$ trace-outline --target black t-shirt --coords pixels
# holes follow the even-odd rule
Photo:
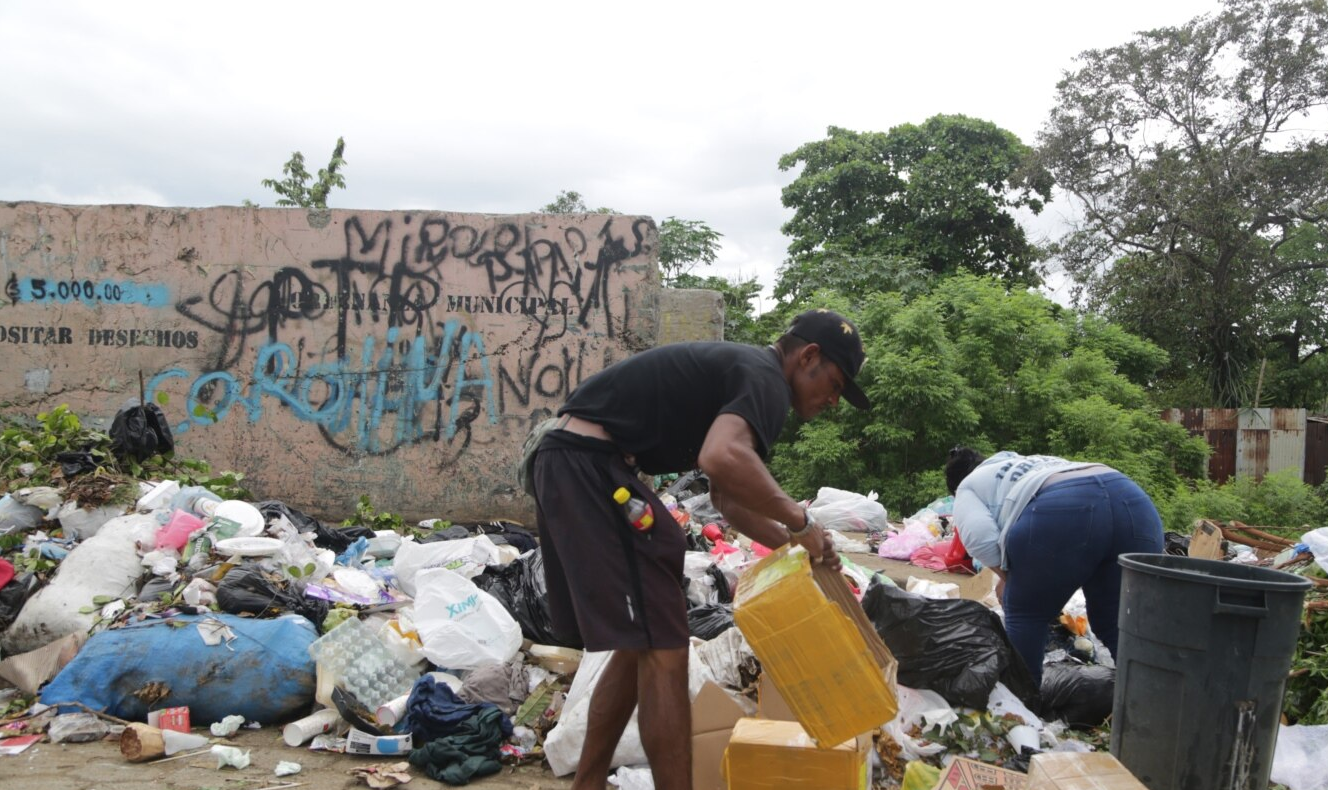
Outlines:
[[[764,460],[782,428],[791,406],[791,393],[774,350],[726,342],[687,342],[667,345],[636,354],[589,377],[579,385],[559,412],[587,419],[604,427],[623,452],[634,455],[641,470],[651,474],[682,472],[696,467],[701,446],[716,416],[729,412],[743,417],[754,430],[758,453]]]

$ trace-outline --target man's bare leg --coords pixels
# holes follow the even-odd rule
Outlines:
[[[587,728],[581,755],[572,788],[576,790],[602,790],[606,787],[612,756],[637,704],[639,659],[642,653],[634,651],[616,651],[610,658],[595,686],[588,711]]]
[[[651,767],[656,790],[691,790],[691,712],[688,688],[688,647],[670,650],[649,650],[642,653],[638,668],[640,708],[638,719],[643,745]]]

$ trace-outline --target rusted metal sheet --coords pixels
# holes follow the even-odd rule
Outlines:
[[[1215,482],[1222,483],[1237,475],[1261,479],[1269,473],[1293,468],[1303,481],[1317,486],[1325,481],[1328,462],[1328,418],[1308,417],[1305,409],[1282,408],[1212,409],[1173,408],[1161,411],[1161,419],[1183,425],[1193,436],[1202,434],[1212,450],[1208,464],[1208,478]]]
[[[1208,464],[1208,475],[1210,480],[1219,483],[1224,483],[1236,474],[1236,465],[1237,431],[1233,428],[1221,430],[1210,430],[1204,431],[1205,439],[1212,449]]]
[[[1272,409],[1264,408],[1241,409],[1238,416],[1237,451],[1237,460],[1236,475],[1240,477],[1250,477],[1257,480],[1261,479],[1268,473],[1269,446]]]
[[[1328,467],[1328,419],[1320,418],[1308,418],[1306,426],[1305,459],[1305,470],[1303,479],[1307,483],[1314,486],[1322,485],[1328,477],[1325,472]]]
[[[1302,409],[1272,409],[1272,425],[1269,431],[1268,462],[1267,472],[1271,474],[1285,470],[1292,470],[1298,479],[1303,479],[1305,468],[1305,437],[1306,411]]]

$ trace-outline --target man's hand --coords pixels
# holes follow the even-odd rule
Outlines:
[[[837,553],[834,549],[832,536],[818,524],[813,524],[807,532],[798,537],[790,536],[791,542],[806,549],[812,559],[812,563],[822,563],[831,570],[838,571],[842,567],[842,563]]]

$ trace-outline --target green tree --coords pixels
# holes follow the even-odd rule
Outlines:
[[[1084,52],[1057,87],[1057,104],[1039,137],[1041,160],[1081,209],[1081,220],[1057,243],[1056,255],[1082,290],[1087,304],[1170,351],[1172,362],[1166,374],[1170,395],[1202,398],[1182,405],[1233,406],[1248,404],[1269,339],[1297,324],[1278,306],[1310,272],[1328,269],[1324,248],[1297,245],[1308,223],[1322,229],[1328,216],[1328,134],[1296,121],[1328,103],[1328,5],[1322,0],[1225,0],[1220,12],[1195,18],[1181,26],[1150,30],[1117,47]]]
[[[676,280],[689,273],[698,265],[711,266],[717,258],[722,235],[701,220],[680,220],[670,215],[659,227],[659,260],[665,285],[679,287]]]
[[[602,207],[592,210],[587,207],[581,194],[573,190],[565,190],[560,192],[554,200],[539,209],[543,213],[563,214],[580,213],[614,214],[619,213],[610,208]]]
[[[327,208],[327,200],[332,188],[345,188],[345,180],[340,171],[347,164],[343,156],[345,147],[344,138],[339,137],[327,167],[320,169],[315,177],[306,170],[303,153],[295,151],[288,162],[283,167],[283,180],[263,179],[261,185],[274,191],[279,195],[275,205],[286,207]]]
[[[1154,496],[1164,499],[1175,491],[1183,474],[1200,475],[1208,451],[1202,439],[1191,439],[1183,427],[1162,421],[1149,403],[1144,385],[1167,358],[1155,345],[1025,290],[1008,291],[998,279],[964,274],[941,280],[932,292],[907,302],[900,294],[872,293],[853,301],[824,291],[815,300],[844,311],[858,322],[869,360],[860,382],[873,404],[868,412],[842,407],[813,421],[789,426],[770,464],[778,479],[794,495],[813,496],[818,486],[828,484],[859,491],[877,490],[890,510],[908,513],[945,492],[941,470],[949,447],[962,443],[987,451],[1006,449],[1027,453],[1049,453],[1107,463],[1130,474]]]
[[[930,276],[966,272],[995,275],[1010,283],[1037,283],[1036,265],[1042,254],[1028,239],[1010,211],[1019,207],[1038,213],[1051,193],[1049,174],[1032,164],[1032,151],[1013,134],[986,121],[958,115],[936,115],[919,125],[905,124],[880,134],[830,127],[824,140],[807,143],[778,160],[781,171],[802,167],[797,178],[782,191],[782,203],[796,212],[781,230],[792,239],[789,258],[779,275],[775,297],[795,301],[820,288],[832,288],[848,295],[925,284]]]

